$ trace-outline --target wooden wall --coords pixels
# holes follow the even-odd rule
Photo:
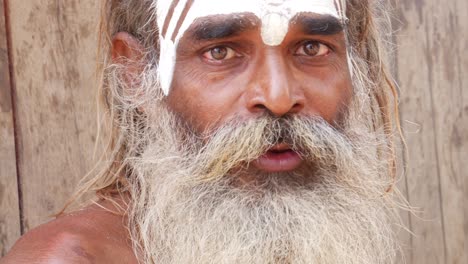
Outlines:
[[[0,27],[1,76],[6,76],[1,79],[0,120],[1,145],[0,158],[0,206],[0,251],[4,253],[21,234],[48,220],[50,215],[57,212],[72,192],[78,181],[93,165],[92,159],[96,132],[96,89],[94,83],[96,32],[100,1],[88,0],[84,1],[40,0],[21,1],[11,0],[0,0],[2,11]]]
[[[95,87],[93,83],[94,58],[96,47],[96,29],[99,1],[91,0],[75,1],[45,0],[16,1],[12,0],[0,0],[0,255],[4,254],[21,234],[49,219],[49,215],[57,211],[68,197],[79,179],[93,166],[92,156],[96,132]],[[419,215],[402,214],[404,220],[413,234],[401,233],[407,263],[415,264],[448,263],[468,263],[468,247],[467,243],[468,221],[465,217],[468,212],[468,162],[464,161],[468,156],[468,92],[463,90],[468,84],[468,0],[439,1],[435,0],[392,0],[396,2],[394,39],[397,44],[395,60],[397,80],[401,87],[401,115],[409,149],[407,175],[399,181],[400,188],[411,204],[421,210]]]
[[[401,30],[396,32],[397,52],[397,77],[402,89],[401,114],[409,148],[407,175],[405,181],[407,198],[412,205],[420,208],[423,212],[418,216],[410,216],[409,226],[414,235],[410,240],[411,244],[407,257],[409,263],[468,263],[467,237],[468,221],[465,217],[468,210],[468,177],[468,164],[465,160],[468,156],[468,94],[465,90],[468,83],[468,18],[466,14],[468,10],[468,1],[462,0],[441,1],[437,0],[399,1],[398,10],[398,18],[402,24]]]

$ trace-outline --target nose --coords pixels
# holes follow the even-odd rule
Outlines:
[[[304,107],[304,96],[293,77],[289,71],[287,65],[281,55],[273,51],[267,53],[264,59],[258,63],[258,69],[252,79],[252,84],[253,90],[248,102],[248,107],[250,112],[268,112],[275,116],[280,117],[288,114],[299,113]]]

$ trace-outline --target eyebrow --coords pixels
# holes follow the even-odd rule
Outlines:
[[[188,31],[193,38],[200,41],[207,40],[221,39],[231,37],[238,35],[242,32],[255,28],[259,24],[257,20],[249,16],[241,15],[236,15],[229,17],[221,16],[217,15],[212,17],[205,18],[201,21],[192,26]]]
[[[311,35],[334,35],[339,33],[343,31],[344,27],[342,23],[339,19],[332,16],[319,16],[321,17],[314,16],[302,15],[298,15],[293,21],[293,23],[297,23],[302,27],[302,31],[306,34]]]
[[[261,24],[258,18],[247,15],[233,15],[228,17],[219,15],[196,19],[194,24],[189,29],[187,33],[194,39],[201,41],[205,41],[218,39],[222,39],[238,35],[243,32],[254,28]],[[299,14],[290,22],[299,25],[304,33],[308,35],[336,35],[344,30],[342,23],[339,19],[332,16],[315,16]]]

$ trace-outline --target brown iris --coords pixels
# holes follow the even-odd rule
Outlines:
[[[314,41],[310,41],[310,42],[305,43],[303,47],[304,53],[309,56],[316,56],[320,51],[320,43]]]
[[[210,50],[212,51],[210,51],[212,58],[215,60],[222,60],[226,58],[228,53],[228,49],[225,47],[216,47]]]

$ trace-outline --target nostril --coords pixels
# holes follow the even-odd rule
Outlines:
[[[296,103],[292,106],[291,111],[292,112],[297,112],[301,110],[302,110],[303,106],[304,105],[300,103]]]
[[[255,109],[260,110],[266,110],[267,108],[265,105],[261,104],[255,104],[254,107]]]

